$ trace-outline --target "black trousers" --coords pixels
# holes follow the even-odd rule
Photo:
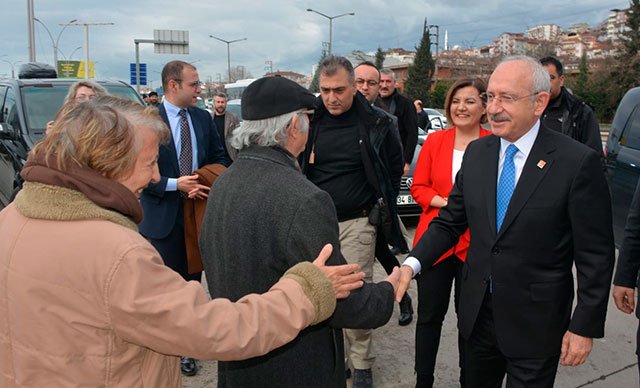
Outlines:
[[[472,333],[469,339],[465,341],[465,362],[466,382],[468,387],[479,388],[500,388],[506,372],[507,378],[506,388],[553,388],[560,355],[559,350],[557,355],[545,358],[515,358],[507,357],[501,353],[497,340],[493,316],[492,295],[487,291]]]
[[[172,269],[188,281],[192,280],[201,281],[202,273],[188,274],[188,266],[185,241],[184,228],[184,211],[181,203],[176,218],[176,222],[168,236],[162,239],[156,239],[148,238],[149,241],[160,254],[166,266]]]
[[[393,269],[400,266],[399,262],[395,255],[390,251],[387,239],[379,229],[376,234],[375,256],[379,262],[383,267],[388,275],[392,273]]]
[[[449,304],[452,284],[455,278],[454,303],[457,314],[461,275],[463,263],[460,259],[453,255],[432,267],[421,271],[420,275],[416,277],[418,289],[418,306],[417,311],[418,315],[416,328],[415,347],[415,370],[417,374],[418,382],[417,387],[432,387],[434,383],[434,370],[441,336],[442,326]],[[464,354],[463,341],[460,335],[458,337],[459,365],[461,369],[460,378],[461,387],[465,387],[464,374]]]

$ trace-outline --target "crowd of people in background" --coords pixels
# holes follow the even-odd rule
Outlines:
[[[432,129],[422,101],[402,96],[394,72],[366,62],[355,65],[342,56],[328,56],[319,64],[319,97],[285,77],[265,77],[252,82],[242,94],[241,118],[228,111],[226,94],[215,93],[211,113],[195,106],[203,87],[196,66],[182,61],[169,61],[162,70],[163,98],[154,91],[142,96],[146,106],[113,96],[96,82],[80,81],[71,86],[62,108],[47,126],[46,136],[30,153],[21,175],[25,182],[12,203],[0,212],[0,380],[1,386],[181,386],[181,377],[198,374],[198,359],[218,359],[218,387],[345,387],[349,378],[354,388],[374,387],[375,329],[388,323],[396,302],[401,327],[413,322],[413,303],[406,291],[414,278],[418,291],[414,366],[416,387],[436,387],[435,368],[442,328],[453,288],[457,324],[460,387],[507,387],[553,387],[558,365],[577,366],[587,361],[595,338],[602,338],[614,264],[614,248],[610,195],[604,174],[600,129],[592,109],[565,89],[562,63],[555,58],[506,57],[488,79],[459,78],[447,92],[444,109],[450,128],[430,132],[414,162],[419,129]],[[612,292],[617,308],[633,313],[640,260],[640,192],[636,191]],[[412,242],[397,212],[396,201],[402,180],[414,165],[411,194],[422,210]],[[375,259],[389,275],[382,282],[372,282]],[[199,284],[205,271],[209,294]],[[577,289],[571,269],[576,265]]]

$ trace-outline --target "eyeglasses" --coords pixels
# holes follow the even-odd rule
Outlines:
[[[202,81],[198,80],[187,84],[187,86],[191,87],[191,88],[195,89],[199,87],[201,88],[204,84]],[[178,83],[182,83],[182,79],[174,79],[174,81]]]
[[[308,119],[310,123],[313,119],[315,111],[313,109],[309,109],[307,110],[303,110],[298,112],[298,115],[306,114],[308,118]]]
[[[360,86],[364,84],[365,83],[370,87],[374,87],[378,85],[379,83],[378,81],[374,80],[367,80],[361,79],[357,79],[356,78],[355,83]]]
[[[541,92],[535,92],[524,96],[513,96],[508,94],[496,96],[491,93],[483,93],[479,96],[488,104],[492,104],[495,100],[503,106],[507,105],[511,105],[522,99],[536,95]]]

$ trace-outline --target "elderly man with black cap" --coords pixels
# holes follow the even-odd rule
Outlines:
[[[249,85],[242,96],[242,115],[245,121],[233,132],[232,145],[241,150],[234,164],[216,181],[211,190],[202,226],[200,244],[211,297],[225,297],[234,301],[248,294],[262,292],[302,257],[312,257],[328,242],[335,248],[327,264],[344,264],[345,260],[339,249],[338,224],[335,207],[329,195],[318,188],[301,174],[296,158],[305,148],[309,126],[309,119],[316,100],[312,94],[291,80],[278,77],[264,77]],[[345,387],[342,328],[374,328],[387,324],[393,309],[393,294],[397,281],[397,269],[385,281],[375,284],[367,284],[351,293],[348,298],[339,300],[334,315],[328,320],[303,331],[289,344],[265,355],[244,361],[218,363],[218,386],[229,387]]]

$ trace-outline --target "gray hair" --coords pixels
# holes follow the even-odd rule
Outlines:
[[[384,68],[380,70],[380,74],[383,75],[391,75],[392,79],[395,80],[395,74],[392,69],[386,68]]]
[[[254,144],[265,147],[279,145],[283,147],[287,145],[288,135],[287,131],[294,116],[303,112],[303,110],[297,110],[292,112],[269,118],[258,120],[244,120],[241,125],[233,131],[230,141],[232,147],[239,150]],[[308,120],[301,120],[301,131],[306,132],[309,128],[309,124]]]
[[[523,55],[515,55],[513,56],[508,56],[501,60],[498,66],[506,62],[519,61],[525,62],[530,67],[532,77],[531,93],[550,92],[550,79],[549,74],[541,63],[537,60],[531,57]],[[531,97],[535,99],[535,96]]]
[[[108,93],[106,89],[102,86],[92,81],[85,80],[81,80],[72,84],[69,88],[69,90],[64,100],[64,104],[65,103],[75,100],[77,91],[81,87],[86,87],[94,91],[96,96],[107,95]]]

